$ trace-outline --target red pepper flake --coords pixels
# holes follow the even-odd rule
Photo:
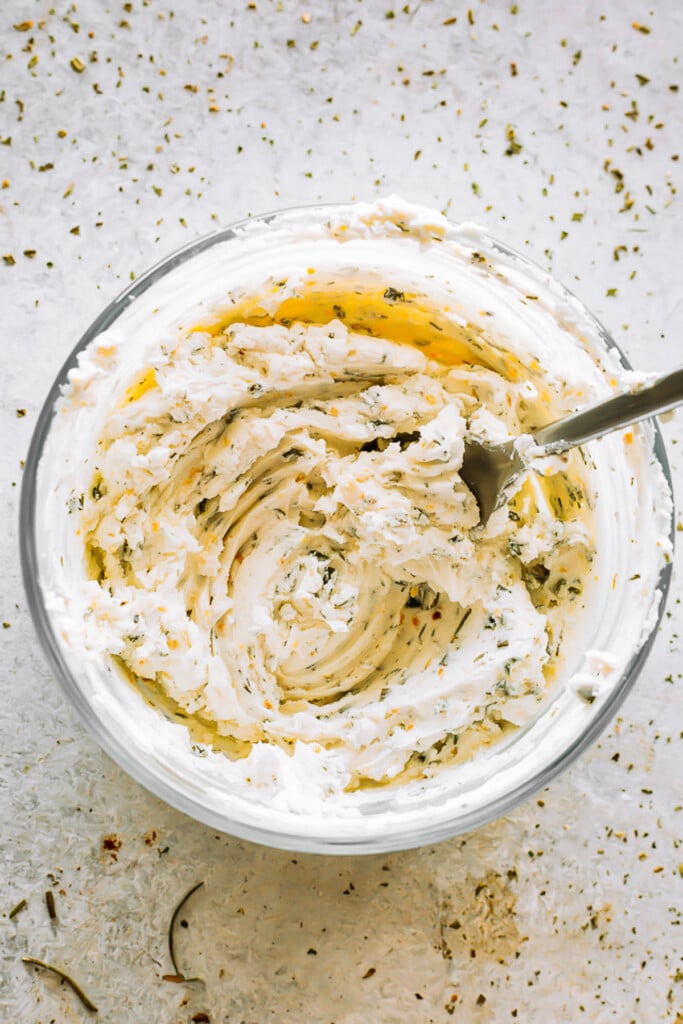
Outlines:
[[[162,980],[166,982],[176,983],[177,984],[182,983],[186,980],[183,975],[175,974],[162,974]]]
[[[210,1024],[210,1017],[204,1012],[197,1012],[191,1019],[194,1024]]]
[[[118,859],[117,855],[122,845],[122,841],[115,833],[104,837],[102,845],[104,850],[109,852],[113,860],[117,860]]]
[[[436,610],[432,615],[432,619],[435,621],[439,620],[442,616],[440,611]]]

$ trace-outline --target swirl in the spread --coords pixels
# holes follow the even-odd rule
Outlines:
[[[593,543],[583,464],[576,453],[550,467],[546,476],[528,473],[509,502],[481,529],[476,501],[459,476],[465,437],[503,438],[529,430],[553,417],[547,385],[467,361],[450,365],[409,344],[353,332],[336,319],[326,323],[230,323],[221,330],[195,329],[161,347],[110,410],[97,443],[91,490],[83,496],[81,520],[91,579],[90,609],[105,646],[152,701],[191,725],[195,738],[237,760],[248,758],[255,745],[269,744],[289,753],[305,745],[346,790],[429,774],[532,718],[565,654],[564,628],[584,603]]]

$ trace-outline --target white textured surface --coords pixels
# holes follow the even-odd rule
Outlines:
[[[0,182],[0,256],[3,313],[2,532],[2,761],[0,853],[1,1017],[22,1022],[76,1021],[89,1018],[68,990],[20,964],[25,954],[68,966],[98,1005],[102,1021],[224,1022],[281,1020],[343,1024],[410,1021],[682,1021],[683,1015],[683,818],[678,577],[655,651],[614,727],[566,775],[504,820],[435,848],[374,858],[320,858],[269,851],[216,835],[148,796],[101,753],[66,704],[38,649],[18,576],[17,509],[20,462],[51,379],[84,328],[127,281],[170,250],[217,225],[259,211],[307,201],[364,198],[395,191],[483,225],[548,266],[605,321],[638,368],[652,370],[682,362],[680,162],[672,159],[683,145],[683,75],[676,59],[683,33],[683,12],[676,0],[655,4],[566,2],[472,3],[470,23],[465,5],[426,1],[392,7],[390,0],[228,3],[165,0],[81,4],[4,0],[0,14]],[[206,978],[204,989],[161,981],[170,969],[165,935],[172,907],[195,879],[206,883],[189,904],[177,939],[180,964]],[[677,419],[664,427],[678,490],[683,484]],[[53,887],[59,920],[50,923],[43,896]],[[523,149],[506,157],[508,125]],[[9,922],[8,911],[24,896],[29,907]],[[109,852],[103,841],[114,834],[122,847]],[[11,27],[28,19],[36,24],[24,33]],[[75,56],[86,64],[81,74],[69,66]]]

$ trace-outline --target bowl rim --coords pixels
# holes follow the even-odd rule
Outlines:
[[[620,679],[601,702],[598,711],[576,739],[522,781],[491,802],[417,831],[404,821],[381,836],[363,835],[362,818],[357,837],[318,837],[241,822],[206,805],[152,770],[129,750],[94,712],[71,674],[48,613],[40,581],[36,527],[37,475],[42,452],[55,415],[55,405],[80,352],[115,322],[128,306],[174,269],[217,245],[235,238],[251,226],[318,212],[330,214],[364,205],[356,202],[310,204],[287,207],[236,221],[185,244],[151,266],[110,301],[80,337],[59,370],[44,401],[34,429],[25,461],[19,504],[19,551],[23,583],[32,620],[48,665],[84,725],[106,754],[136,782],[177,810],[218,831],[270,847],[299,852],[369,854],[403,850],[433,844],[479,828],[509,812],[544,787],[591,746],[607,726],[631,690],[653,646],[665,609],[673,567],[673,558],[661,566],[650,604],[659,603],[650,631],[621,672]],[[483,230],[482,236],[491,249],[541,275],[579,307],[605,348],[613,353],[626,371],[632,367],[618,344],[582,300],[536,262]],[[654,418],[649,421],[652,431],[652,451],[673,496],[671,472],[660,427]],[[672,502],[668,535],[673,550],[675,539],[675,509]],[[448,219],[448,227],[457,231],[461,224]]]

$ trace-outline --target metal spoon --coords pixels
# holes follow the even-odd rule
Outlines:
[[[672,408],[683,402],[683,368],[656,379],[652,384],[635,391],[622,393],[558,420],[536,431],[532,436],[539,456],[561,453],[611,432]],[[528,467],[515,447],[515,439],[497,445],[487,445],[475,440],[466,441],[460,476],[475,496],[480,509],[480,525],[485,525],[492,513],[504,502],[506,490],[519,474]]]

